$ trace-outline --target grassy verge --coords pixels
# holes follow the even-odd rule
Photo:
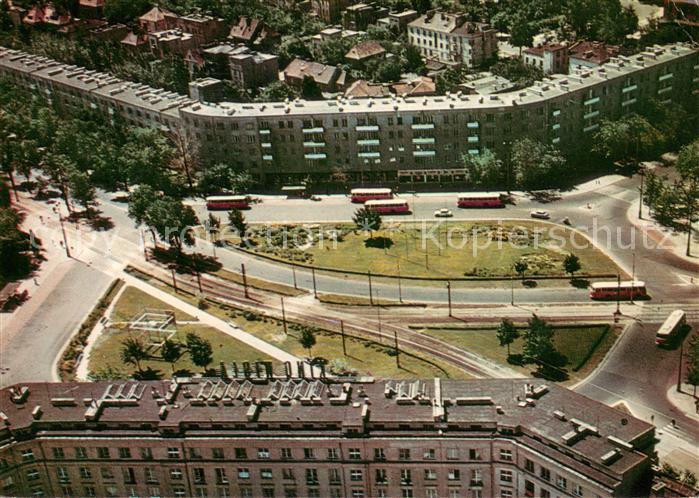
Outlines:
[[[324,358],[358,374],[390,378],[428,378],[432,377],[469,378],[469,374],[442,361],[410,349],[401,349],[400,368],[396,366],[393,348],[364,338],[346,338],[347,356],[343,355],[341,335],[336,332],[319,331],[315,334],[317,343],[312,350],[313,356]],[[206,311],[224,320],[231,321],[243,330],[260,338],[296,356],[305,357],[309,354],[299,343],[300,332],[290,325],[288,335],[284,333],[283,324],[278,320],[239,310],[225,304],[211,301]],[[170,286],[136,271],[131,271],[134,275],[169,293],[190,304],[197,305],[197,297],[181,293],[176,294]]]
[[[371,306],[376,305],[396,307],[403,306],[416,306],[415,304],[406,302],[402,303],[396,300],[378,299],[374,298],[373,303],[367,298],[359,296],[355,296],[329,293],[322,293],[318,292],[318,301],[328,304],[332,304],[358,306]]]
[[[193,332],[211,343],[213,351],[213,360],[210,367],[217,368],[222,361],[226,363],[247,361],[251,362],[260,361],[272,361],[276,366],[280,363],[242,342],[216,329],[201,325],[187,324],[178,327],[174,340],[184,343],[187,333]],[[134,365],[122,363],[120,354],[123,341],[133,333],[125,330],[113,330],[98,339],[91,352],[88,366],[90,378],[97,379],[129,378],[138,372]],[[174,371],[181,372],[198,372],[202,370],[193,364],[186,352],[173,366],[164,361],[158,356],[158,352],[153,350],[151,359],[141,362],[141,366],[144,371],[149,370],[156,378],[169,377]]]
[[[554,344],[559,352],[567,357],[565,368],[570,376],[568,382],[577,381],[587,376],[604,357],[614,343],[619,334],[616,330],[606,325],[572,326],[554,326]],[[531,375],[535,369],[534,365],[515,366],[507,363],[507,349],[499,345],[495,329],[422,329],[421,332],[440,339],[515,369],[526,375]],[[511,345],[511,354],[517,354],[522,353],[524,339],[520,338]]]
[[[296,289],[292,286],[285,285],[247,276],[246,279],[249,287],[264,291],[268,291],[287,296],[298,296],[306,293],[305,291]],[[242,274],[238,273],[223,268],[212,273],[224,280],[233,282],[238,284],[243,285],[243,281]]]
[[[74,380],[78,357],[82,354],[89,336],[92,331],[124,284],[121,278],[113,281],[105,293],[101,298],[82,324],[64,351],[58,366],[59,374],[62,381],[69,381]]]
[[[115,305],[110,316],[111,322],[126,322],[131,320],[146,309],[172,309],[167,304],[135,287],[127,287],[124,291]],[[177,321],[196,321],[196,318],[179,310],[173,310]]]

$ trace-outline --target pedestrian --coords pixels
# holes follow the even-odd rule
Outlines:
[[[673,420],[672,418],[671,423],[674,429],[676,426],[676,422],[674,418]]]
[[[37,286],[39,285],[36,277],[34,277],[33,280],[35,285]]]
[[[42,215],[40,215],[40,221],[43,225],[44,224],[44,220]]]
[[[652,424],[654,421],[654,414],[651,414],[650,419]]]

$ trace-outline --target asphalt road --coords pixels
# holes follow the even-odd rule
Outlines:
[[[62,352],[69,339],[106,290],[111,280],[107,275],[80,262],[67,260],[68,270],[53,291],[19,332],[10,339],[0,355],[1,374],[0,379],[0,388],[19,382],[34,381],[54,381],[54,362]]]

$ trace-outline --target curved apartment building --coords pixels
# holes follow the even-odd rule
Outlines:
[[[0,49],[0,73],[68,106],[87,106],[121,116],[136,125],[182,128],[198,142],[203,159],[208,162],[232,162],[249,171],[262,183],[290,183],[310,176],[319,180],[341,169],[353,181],[386,182],[461,180],[461,155],[477,154],[486,147],[506,158],[512,142],[526,136],[568,151],[588,151],[591,140],[602,119],[616,119],[635,110],[645,98],[695,107],[699,85],[699,52],[689,45],[654,46],[632,57],[617,57],[600,67],[579,70],[569,75],[555,75],[524,90],[487,96],[455,94],[415,98],[392,97],[261,103],[200,103],[181,96],[13,50]]]

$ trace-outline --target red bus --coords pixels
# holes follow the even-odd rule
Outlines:
[[[622,300],[639,299],[647,298],[648,296],[645,283],[641,281],[624,281],[620,282],[599,282],[591,284],[590,289],[590,298],[600,300],[615,300],[618,298]]]
[[[686,324],[686,315],[684,311],[678,309],[671,313],[663,324],[658,330],[656,334],[656,339],[655,341],[657,345],[661,345],[665,344],[673,338]]]
[[[484,193],[465,193],[459,194],[457,204],[461,208],[496,208],[505,207],[502,198],[502,194],[495,192],[486,192]]]
[[[219,210],[242,209],[250,209],[250,197],[245,195],[221,195],[219,196],[210,196],[206,198],[206,205],[208,210]]]
[[[352,189],[350,193],[351,195],[351,201],[354,203],[363,203],[370,200],[378,200],[393,199],[393,194],[391,188],[374,188],[372,189]]]
[[[403,200],[370,200],[365,203],[366,209],[375,211],[381,214],[409,214],[411,211],[408,202]]]

